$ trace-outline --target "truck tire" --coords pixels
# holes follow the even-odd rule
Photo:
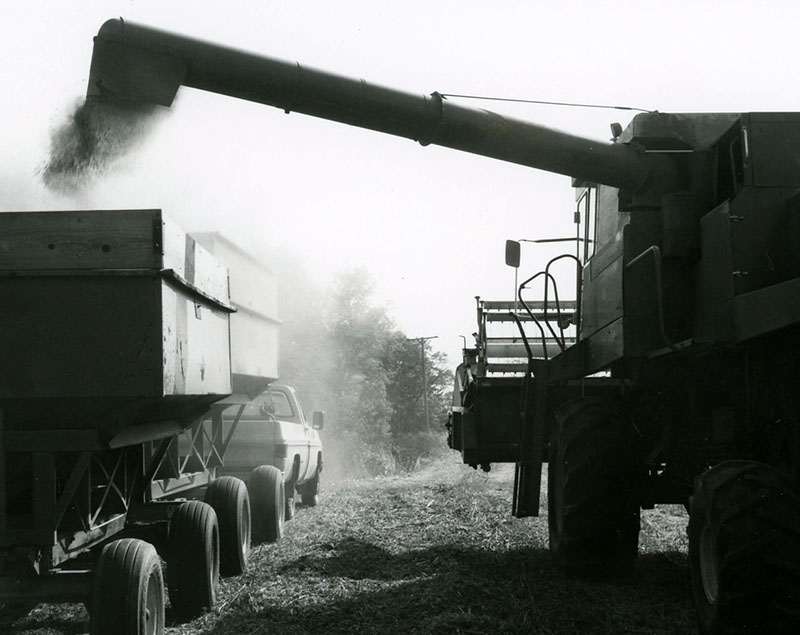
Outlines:
[[[315,472],[314,477],[302,485],[302,489],[299,490],[301,495],[301,501],[304,506],[315,507],[318,503],[318,499],[320,479],[320,471],[319,466]]]
[[[551,436],[548,461],[548,523],[550,551],[561,567],[575,573],[596,576],[630,575],[637,555],[640,524],[639,506],[635,496],[636,483],[638,479],[633,431],[610,403],[591,398],[579,398],[560,408]]]
[[[113,541],[104,546],[100,554],[94,576],[91,602],[90,635],[107,635],[111,633],[123,635],[161,635],[164,630],[165,615],[164,606],[165,593],[160,558],[152,545],[142,540],[127,538]]]
[[[190,618],[214,607],[216,603],[219,580],[219,567],[220,557],[218,521],[212,506],[199,501],[188,501],[179,506],[172,517],[169,526],[167,562],[168,566],[167,579],[170,600],[173,611],[181,618]]]
[[[243,481],[235,477],[225,476],[211,482],[206,491],[205,500],[215,511],[219,526],[220,556],[220,573],[225,576],[238,575],[246,571],[251,545],[251,523],[249,498],[247,488]]]
[[[294,496],[287,496],[285,500],[285,509],[284,514],[286,522],[290,521],[295,517],[296,505],[296,500]]]
[[[284,487],[286,496],[285,503],[285,509],[284,514],[285,522],[288,522],[295,518],[296,504],[296,484],[299,478],[300,466],[300,460],[299,456],[296,456],[293,463],[290,481],[284,483]]]
[[[742,460],[731,460],[713,467],[695,479],[695,491],[690,503],[689,540],[689,564],[691,585],[700,631],[704,634],[724,635],[734,633],[800,633],[800,606],[796,600],[800,595],[800,500],[793,490],[790,480],[778,470],[765,464]]]
[[[252,518],[252,531],[253,539],[257,542],[275,542],[281,538],[283,531],[285,508],[285,490],[282,472],[273,466],[259,466],[252,471],[248,483],[248,487],[250,494]]]

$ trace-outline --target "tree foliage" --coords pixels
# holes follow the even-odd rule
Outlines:
[[[348,475],[376,475],[414,467],[423,458],[439,452],[445,447],[443,427],[452,387],[452,377],[444,354],[432,351],[430,343],[411,340],[398,329],[385,307],[377,305],[374,299],[372,278],[364,268],[358,268],[340,273],[330,290],[321,290],[300,267],[294,267],[290,276],[280,271],[281,287],[280,299],[282,321],[280,366],[281,380],[296,387],[306,408],[326,410],[324,438],[327,471]],[[422,363],[424,353],[430,427],[424,409]]]

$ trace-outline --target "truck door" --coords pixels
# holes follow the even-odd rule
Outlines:
[[[300,468],[298,474],[298,480],[303,480],[308,469],[309,457],[309,429],[301,408],[292,390],[286,386],[277,387],[273,386],[270,390],[272,394],[274,407],[274,415],[282,422],[284,441],[287,445],[287,457],[300,456]],[[291,467],[287,464],[287,470]]]

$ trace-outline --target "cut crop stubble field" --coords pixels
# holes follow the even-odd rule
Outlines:
[[[300,508],[279,543],[254,547],[248,573],[222,581],[218,608],[192,622],[178,625],[168,619],[167,633],[174,635],[218,635],[372,633],[446,633],[607,634],[616,633],[681,634],[696,632],[686,570],[686,516],[681,507],[664,507],[643,513],[640,555],[634,576],[620,581],[589,581],[570,578],[554,566],[547,549],[546,499],[539,519],[512,519],[510,515],[513,469],[503,465],[486,475],[459,464],[453,455],[408,475],[326,485],[317,508]],[[1,626],[18,635],[75,635],[88,631],[87,615],[81,607],[38,607],[26,616]]]

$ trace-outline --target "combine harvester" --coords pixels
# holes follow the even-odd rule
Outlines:
[[[542,463],[548,461],[548,506],[550,549],[563,568],[592,574],[631,571],[637,552],[641,509],[661,503],[685,504],[689,510],[689,569],[699,624],[703,633],[800,633],[800,398],[800,259],[795,246],[800,238],[800,113],[638,114],[625,130],[615,125],[612,143],[581,137],[452,103],[441,95],[417,96],[113,19],[102,26],[95,41],[87,98],[111,104],[137,102],[170,106],[181,84],[306,114],[570,176],[579,191],[579,216],[584,222],[584,251],[562,257],[574,264],[576,297],[559,296],[551,267],[523,282],[518,293],[521,310],[508,317],[519,325],[516,337],[523,350],[521,374],[492,373],[489,351],[497,345],[484,330],[476,348],[466,349],[452,422],[454,442],[468,463],[515,462],[514,511],[517,516],[538,515]],[[536,304],[528,302],[522,290],[539,279],[546,291]],[[536,328],[534,337],[522,327],[525,320]]]
[[[168,562],[166,585],[174,614],[185,619],[215,606],[219,575],[235,575],[246,570],[251,540],[251,500],[254,528],[266,522],[260,515],[283,514],[282,475],[275,467],[263,468],[272,476],[249,485],[234,477],[214,478],[235,428],[228,423],[223,437],[222,411],[238,413],[277,376],[277,321],[273,311],[237,310],[237,305],[251,305],[246,297],[230,297],[228,268],[157,210],[0,213],[0,493],[0,603],[85,602],[90,612],[92,634],[163,632],[165,586],[159,554]],[[255,260],[238,257],[233,273],[245,277],[260,294],[275,286],[272,272]],[[222,241],[224,256],[235,247]]]

